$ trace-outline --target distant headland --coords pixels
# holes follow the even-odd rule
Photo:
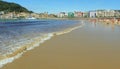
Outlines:
[[[18,4],[14,3],[12,3],[4,1],[1,0],[0,3],[0,11],[3,11],[7,13],[8,12],[29,12],[29,13],[33,11],[30,11],[24,7]]]

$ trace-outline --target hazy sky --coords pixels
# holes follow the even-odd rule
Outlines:
[[[34,11],[35,12],[44,12],[49,11],[47,12],[53,13],[51,12],[56,13],[62,11],[68,12],[73,11],[86,11],[98,9],[120,9],[120,0],[5,0],[5,1],[18,3],[19,4],[25,7],[30,10]]]

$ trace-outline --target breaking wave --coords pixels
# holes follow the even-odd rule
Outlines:
[[[3,57],[1,58],[0,59],[0,68],[4,66],[5,64],[13,62],[16,58],[17,59],[22,56],[23,53],[29,51],[27,50],[31,50],[35,48],[36,47],[41,46],[39,45],[45,42],[45,41],[50,39],[54,36],[56,35],[60,35],[68,33],[83,26],[84,24],[80,22],[75,24],[69,26],[71,27],[64,26],[68,28],[64,28],[63,30],[63,28],[60,30],[54,30],[54,32],[52,27],[52,31],[52,33],[50,29],[51,29],[50,27],[48,30],[50,31],[46,33],[46,32],[42,32],[42,35],[38,36],[38,35],[37,36],[35,35],[31,35],[33,36],[31,37],[36,36],[33,38],[23,39],[19,41],[17,42],[19,43],[14,43],[15,48],[14,46],[13,48],[10,46],[8,46],[12,48],[8,49],[4,48],[4,49],[3,51],[0,51],[0,57]],[[8,52],[4,52],[5,49],[6,50],[8,50]],[[34,32],[37,33],[35,34],[40,34],[38,33]],[[46,29],[44,30],[45,31],[46,31]],[[62,24],[61,26],[63,26]],[[47,27],[49,27],[48,25]],[[33,31],[32,33],[34,33]]]

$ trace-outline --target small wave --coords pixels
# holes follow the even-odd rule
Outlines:
[[[27,50],[31,50],[38,46],[42,43],[43,43],[47,40],[51,39],[52,36],[53,38],[53,33],[51,33],[49,34],[44,36],[44,37],[37,39],[36,39],[35,43],[30,43],[35,45],[33,46],[29,46],[28,45]]]
[[[19,58],[23,53],[20,53],[18,54],[17,55],[13,57],[8,57],[10,58],[6,57],[1,60],[0,58],[0,68],[4,67],[2,66],[8,63],[12,63],[15,59]]]
[[[55,32],[54,34],[56,35],[60,35],[65,34],[71,32],[72,32],[72,31],[84,26],[84,23],[83,23],[79,26],[77,26],[73,28],[69,28],[63,31],[59,32]]]
[[[22,56],[23,53],[29,50],[31,50],[35,48],[36,47],[40,46],[41,43],[45,42],[45,41],[50,39],[53,35],[53,33],[49,33],[49,34],[43,36],[43,37],[36,38],[32,41],[34,42],[29,43],[24,46],[23,46],[16,51],[11,54],[11,53],[4,55],[5,58],[1,59],[0,60],[0,68],[2,68],[5,64],[13,62],[13,61],[21,56]]]
[[[16,58],[17,59],[22,56],[23,53],[29,51],[27,50],[31,50],[35,48],[36,47],[40,46],[40,44],[45,42],[45,41],[50,39],[55,35],[60,35],[68,33],[83,26],[85,24],[81,23],[83,24],[79,24],[81,25],[76,27],[66,29],[66,30],[61,31],[57,32],[50,33],[46,34],[42,37],[37,37],[33,39],[30,43],[26,44],[23,46],[19,48],[17,49],[19,50],[12,52],[14,53],[10,53],[3,56],[6,57],[4,59],[0,59],[0,68],[4,66],[5,64],[13,62]]]

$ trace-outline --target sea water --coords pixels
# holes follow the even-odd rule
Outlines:
[[[55,35],[60,35],[66,33],[67,33],[82,26],[83,25],[80,21],[74,20],[16,20],[12,21],[12,20],[10,21],[0,21],[0,67],[1,67],[6,64],[12,62],[13,60],[18,58],[19,57],[25,52],[34,48],[38,46],[40,46],[40,44],[49,39]]]

